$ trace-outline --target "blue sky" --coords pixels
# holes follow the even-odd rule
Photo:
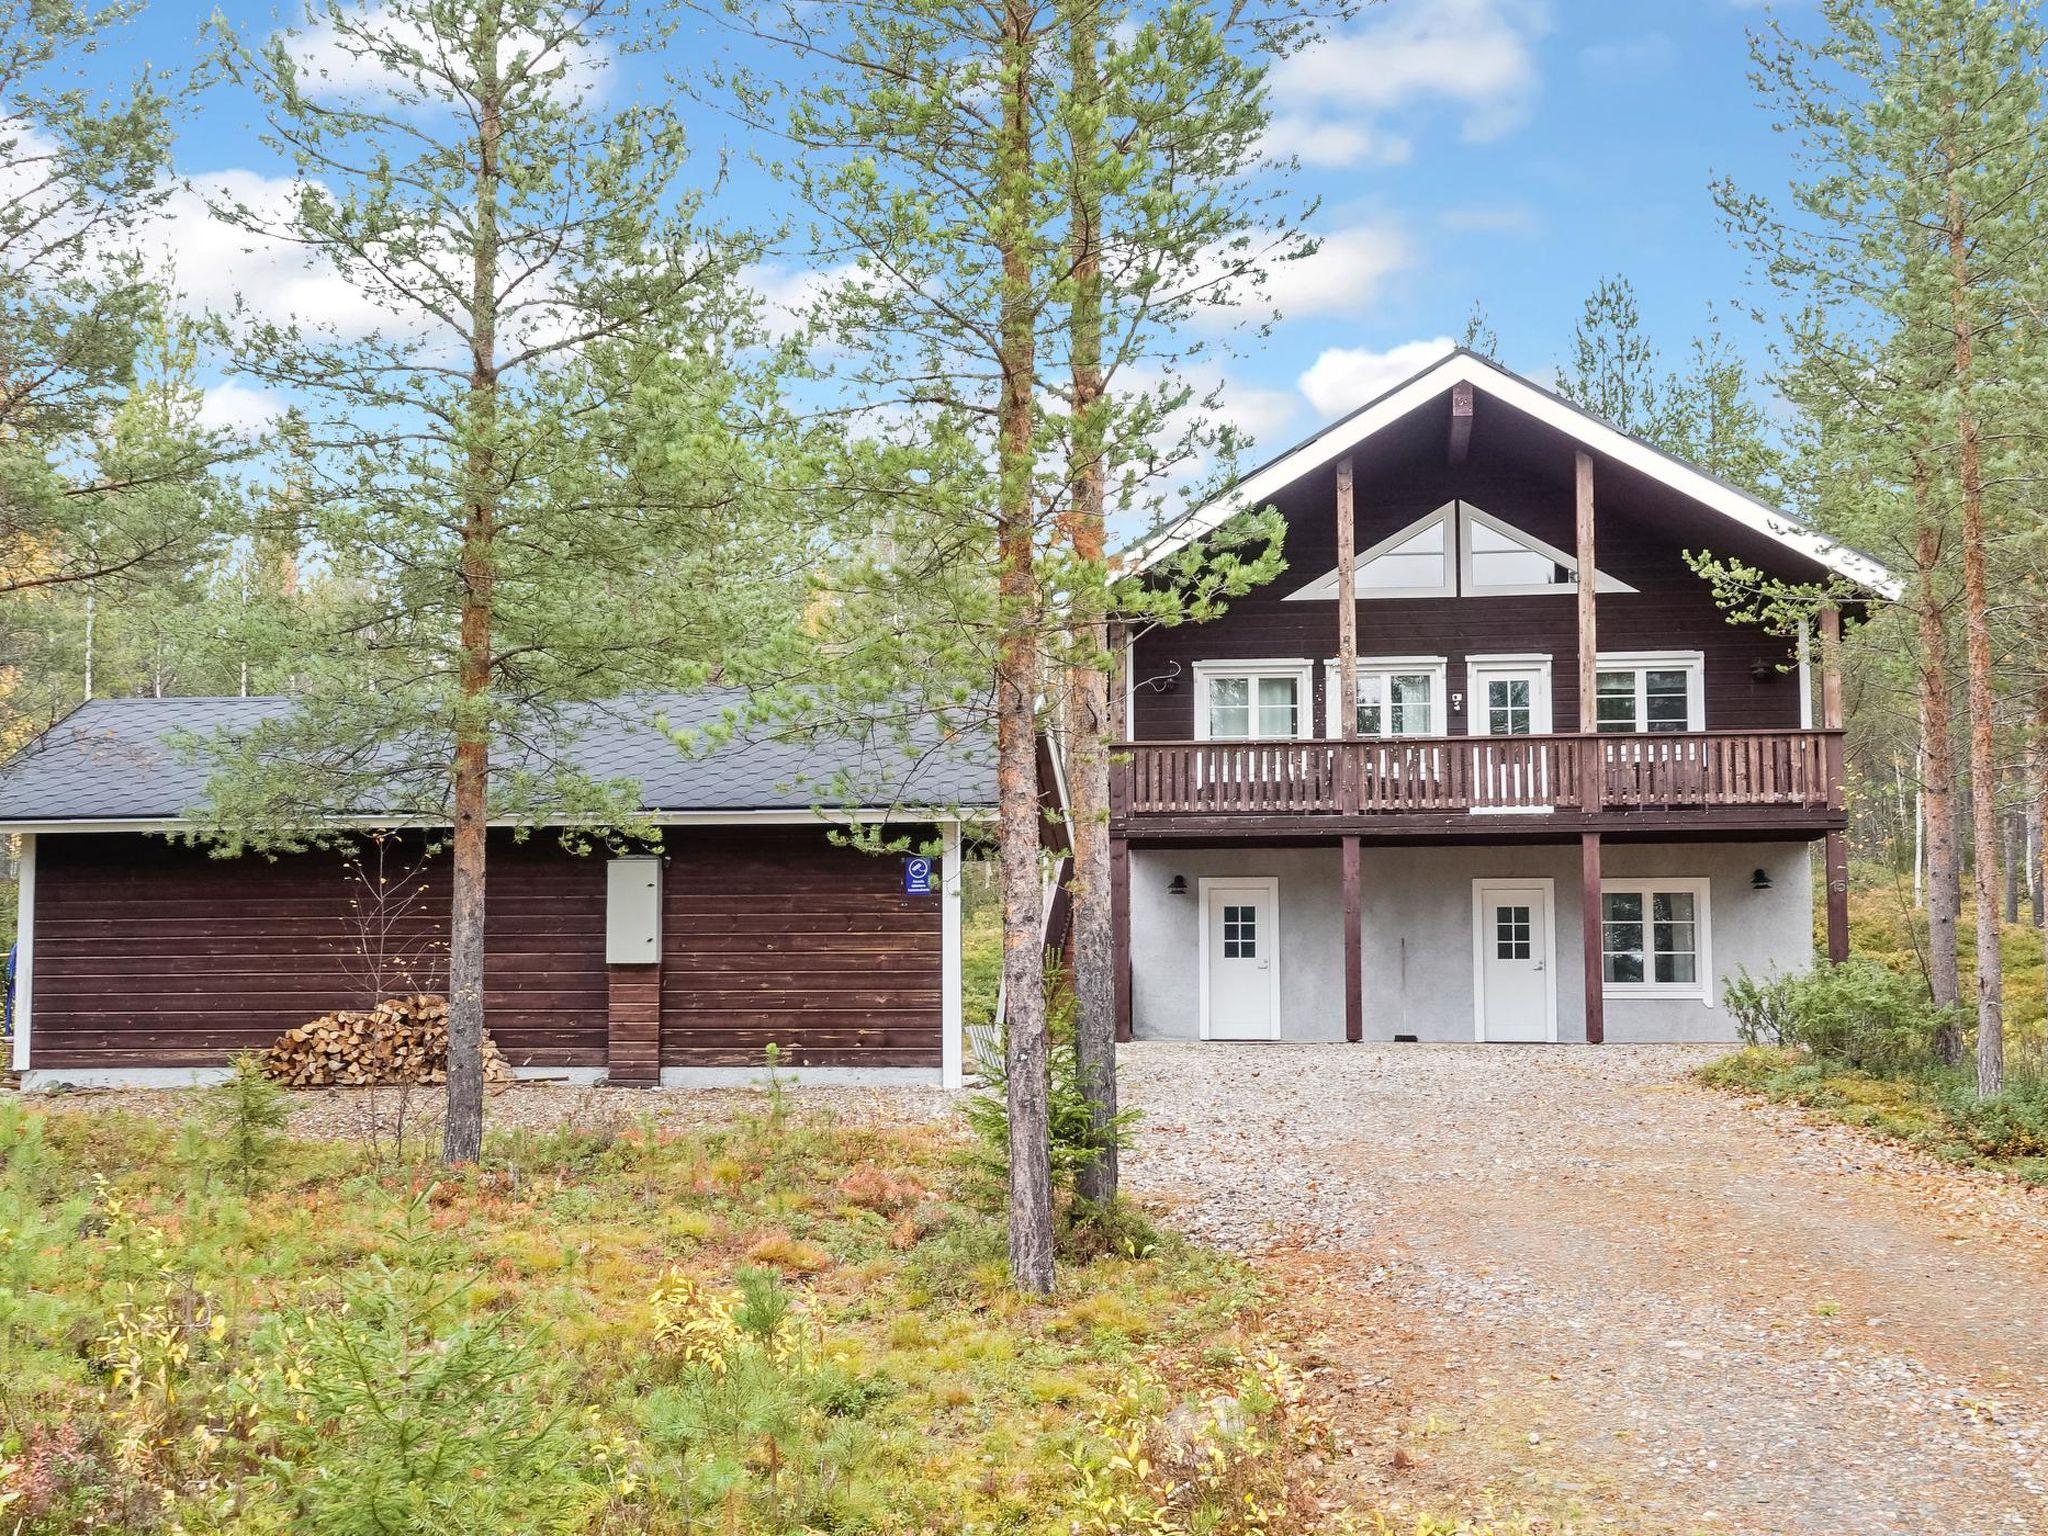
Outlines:
[[[1304,157],[1300,189],[1322,201],[1313,226],[1328,242],[1320,256],[1285,269],[1275,293],[1288,317],[1273,335],[1226,367],[1229,404],[1270,451],[1406,372],[1435,339],[1456,336],[1474,299],[1486,305],[1510,367],[1541,377],[1563,356],[1582,298],[1604,274],[1625,273],[1638,287],[1646,321],[1672,361],[1717,304],[1737,345],[1759,356],[1763,338],[1736,312],[1739,301],[1761,299],[1720,227],[1706,187],[1718,173],[1773,191],[1786,180],[1785,149],[1751,96],[1744,31],[1767,13],[1736,0],[1384,0],[1316,51],[1282,66],[1275,78],[1276,134]],[[323,291],[273,258],[243,256],[231,238],[179,218],[170,241],[190,284],[213,300],[232,287],[267,292],[279,307],[320,308]],[[202,178],[271,176],[248,103],[216,93],[183,125],[178,146],[179,170]],[[202,12],[162,0],[120,37],[108,63],[192,61]],[[746,148],[731,123],[683,103],[704,143]],[[227,4],[230,20],[259,35],[281,14],[268,4]],[[223,419],[260,418],[266,403],[233,388],[220,396]],[[762,211],[763,184],[743,178],[726,210],[739,218]],[[659,90],[662,62],[638,60],[628,90]]]

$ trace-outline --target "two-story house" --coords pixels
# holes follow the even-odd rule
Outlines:
[[[1846,954],[1844,810],[1836,610],[1795,640],[1729,618],[1686,556],[1709,551],[1802,583],[1840,577],[1861,600],[1896,594],[1879,564],[1472,353],[1458,351],[1283,454],[1130,555],[1136,569],[1151,567],[1246,508],[1272,505],[1285,517],[1285,573],[1211,622],[1138,632],[1122,646],[1124,729],[1111,820],[1122,1033],[1143,1038],[1480,1041],[1729,1039],[1721,982],[1736,970],[1804,967],[1812,959],[1812,844],[1826,848],[1828,948]]]

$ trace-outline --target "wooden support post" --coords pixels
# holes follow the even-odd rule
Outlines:
[[[1129,853],[1127,840],[1112,836],[1110,847],[1111,910],[1112,930],[1112,964],[1115,988],[1115,1037],[1119,1042],[1132,1040],[1132,951],[1130,931]]]
[[[1584,1004],[1586,1039],[1589,1044],[1604,1044],[1604,988],[1602,870],[1601,837],[1597,832],[1586,832],[1581,835],[1582,858],[1581,905]]]
[[[1598,726],[1597,702],[1598,646],[1597,632],[1594,473],[1592,457],[1581,450],[1576,455],[1576,557],[1578,569],[1577,611],[1579,730],[1583,733],[1594,733]]]
[[[1842,636],[1840,610],[1831,603],[1822,607],[1818,615],[1822,666],[1821,699],[1821,726],[1824,731],[1838,733],[1844,729],[1844,714],[1841,664]],[[1835,810],[1845,809],[1844,763],[1843,744],[1839,734],[1828,736],[1824,749],[1828,807]]]
[[[1598,645],[1596,595],[1597,575],[1593,460],[1586,451],[1578,451],[1575,460],[1576,558],[1577,566],[1578,728],[1582,736],[1579,764],[1579,808],[1586,813],[1597,813],[1604,808],[1604,780],[1602,747],[1594,738],[1598,728]],[[1597,1003],[1589,1005],[1589,1023],[1597,1017]]]
[[[1337,619],[1338,695],[1335,711],[1338,721],[1337,737],[1347,743],[1356,739],[1358,697],[1355,568],[1354,462],[1347,456],[1336,465]],[[1357,813],[1359,785],[1354,752],[1343,748],[1338,771],[1341,810],[1346,814]]]
[[[1360,839],[1356,834],[1342,837],[1342,874],[1345,1040],[1355,1043],[1363,1040],[1362,937],[1360,874]]]
[[[1451,398],[1451,414],[1447,458],[1449,464],[1454,467],[1464,464],[1469,456],[1474,416],[1474,390],[1469,382],[1462,381],[1454,385]]]
[[[1832,830],[1825,835],[1826,915],[1827,950],[1830,961],[1837,964],[1845,962],[1850,954],[1848,900],[1848,859],[1846,833]]]

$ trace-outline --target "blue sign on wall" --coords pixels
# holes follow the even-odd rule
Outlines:
[[[932,891],[932,859],[922,856],[907,856],[904,861],[904,891],[910,895],[929,895]]]

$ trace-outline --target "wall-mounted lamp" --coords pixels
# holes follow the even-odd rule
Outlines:
[[[1768,658],[1758,658],[1751,663],[1750,674],[1753,680],[1760,683],[1767,682],[1780,675],[1782,670],[1778,665]]]
[[[1767,872],[1761,868],[1757,868],[1753,872],[1750,882],[1750,886],[1753,891],[1766,891],[1772,889],[1773,883]]]
[[[1180,874],[1175,874],[1170,880],[1167,890],[1169,895],[1184,896],[1188,894],[1188,883],[1186,877]]]
[[[1460,692],[1452,692],[1450,696],[1449,711],[1453,714],[1462,713],[1464,708],[1464,694]]]

